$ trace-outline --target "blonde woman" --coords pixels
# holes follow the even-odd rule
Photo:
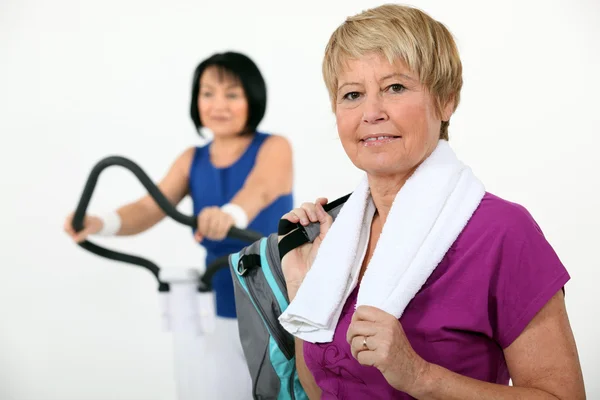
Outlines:
[[[454,40],[445,26],[415,8],[386,4],[349,18],[333,32],[325,52],[323,71],[343,148],[351,161],[367,175],[369,203],[360,235],[365,238],[364,247],[357,249],[355,283],[338,302],[343,305],[330,339],[307,341],[297,338],[315,333],[301,330],[308,319],[294,318],[290,309],[299,310],[303,289],[305,293],[322,250],[335,239],[332,233],[342,214],[334,222],[324,211],[325,198],[302,206],[283,216],[291,222],[305,224],[321,222],[321,236],[314,241],[286,254],[282,264],[291,304],[280,320],[296,327],[296,343],[297,367],[301,382],[311,399],[584,399],[585,393],[577,350],[565,307],[563,286],[571,278],[530,214],[522,207],[482,190],[482,197],[468,222],[398,318],[374,306],[356,306],[364,280],[386,232],[411,221],[388,221],[397,194],[435,152],[447,147],[449,122],[459,102],[462,83],[462,64]],[[313,294],[325,307],[326,290]],[[345,267],[332,262],[326,266],[332,270]],[[422,203],[433,200],[423,193]],[[336,244],[342,249],[349,247],[346,242]]]

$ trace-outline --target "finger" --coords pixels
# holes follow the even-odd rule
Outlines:
[[[194,235],[194,240],[198,242],[198,243],[202,242],[203,238],[202,234],[197,230],[196,231]]]
[[[71,219],[69,215],[65,220],[64,224],[63,225],[63,229],[65,232],[70,234],[71,229],[72,231],[71,223]]]
[[[210,214],[209,218],[207,222],[206,235],[209,238],[213,240],[217,240],[219,229],[219,217],[213,213],[210,213]]]
[[[205,208],[207,209],[202,210],[199,216],[198,221],[198,230],[202,236],[208,236],[209,228],[210,227],[211,213],[209,208]]]
[[[365,321],[353,321],[350,325],[347,333],[346,338],[349,344],[353,338],[357,337],[370,336],[374,336],[378,333],[379,329],[379,325],[376,323]]]
[[[375,351],[367,350],[363,351],[361,351],[356,354],[355,358],[361,365],[366,366],[375,366],[376,364],[378,355]]]
[[[73,236],[77,233],[73,227],[73,221],[74,213],[70,213],[65,221],[64,228],[64,229],[69,235]],[[84,228],[85,226],[85,220],[84,222]]]
[[[211,220],[210,229],[210,233],[214,241],[215,240],[222,240],[225,236],[226,232],[226,228],[227,222],[229,218],[227,214],[223,213],[219,210],[214,210]]]
[[[299,222],[299,217],[295,214],[293,212],[289,212],[287,213],[281,217],[281,219],[285,219],[293,223],[295,223]]]
[[[316,207],[314,203],[303,203],[301,207],[306,213],[311,223],[312,222],[316,222],[319,220],[318,219],[316,211]]]
[[[73,240],[78,243],[84,242],[89,234],[89,230],[87,229],[83,229],[83,230],[73,235]]]
[[[374,337],[370,336],[355,336],[350,343],[351,351],[354,358],[357,358],[358,353],[368,351],[375,351],[376,349]],[[366,340],[366,345],[364,344]]]
[[[196,232],[201,235],[203,233],[202,231],[203,227],[204,213],[202,212],[200,212],[197,217],[197,221]]]
[[[358,353],[362,350],[366,350],[363,345],[364,336],[359,336],[361,337],[355,337],[349,342],[352,356],[356,358]]]
[[[324,197],[319,197],[318,199],[317,197],[315,204],[317,204],[317,203],[322,205],[326,205],[328,203],[328,199]]]
[[[362,345],[363,337],[354,337],[349,343],[352,356],[356,359],[361,347],[363,347]]]
[[[310,222],[307,214],[305,209],[301,208],[297,208],[291,211],[292,214],[296,215],[301,225],[305,226],[309,224]]]
[[[70,225],[70,221],[69,221],[65,223],[64,228],[63,228],[66,233],[70,236],[74,236],[76,232],[74,230],[71,224]]]
[[[226,237],[229,230],[233,224],[233,222],[230,216],[226,214],[224,214],[220,219],[219,217],[218,230],[218,236],[221,240],[225,238]]]
[[[387,320],[391,315],[384,311],[376,307],[368,306],[363,305],[358,307],[355,312],[352,318],[352,321],[364,321],[379,322]]]

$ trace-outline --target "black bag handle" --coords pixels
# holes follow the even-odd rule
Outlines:
[[[280,219],[278,227],[278,235],[284,236],[278,244],[280,260],[289,252],[297,248],[302,245],[311,241],[311,239],[306,231],[306,228],[299,223],[293,223],[285,219]],[[351,193],[323,206],[324,210],[328,212],[338,207],[347,201],[351,194]],[[311,223],[315,225],[319,223]]]

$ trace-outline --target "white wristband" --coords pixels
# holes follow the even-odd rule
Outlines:
[[[224,212],[228,214],[233,218],[234,222],[234,226],[240,229],[246,229],[249,223],[247,214],[245,212],[239,205],[229,203],[222,206],[221,209]]]
[[[115,210],[111,212],[107,213],[97,216],[102,220],[103,224],[102,229],[95,235],[102,236],[115,236],[119,231],[121,227],[121,219],[119,215]]]

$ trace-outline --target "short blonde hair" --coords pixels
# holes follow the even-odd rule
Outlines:
[[[454,110],[458,107],[462,85],[462,66],[457,47],[451,33],[445,26],[422,11],[411,7],[393,4],[386,4],[347,18],[332,34],[326,48],[322,67],[324,80],[327,87],[334,111],[337,98],[338,77],[349,58],[359,58],[370,53],[378,53],[386,57],[391,63],[399,59],[403,61],[411,71],[417,73],[421,83],[435,99],[436,110],[440,116],[443,109],[450,101],[454,102]],[[448,140],[448,120],[441,123],[440,138]]]

